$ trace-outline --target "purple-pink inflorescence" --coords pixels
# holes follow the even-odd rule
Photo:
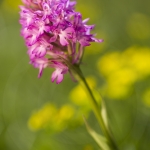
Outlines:
[[[20,19],[20,24],[22,25],[21,34],[24,38],[28,49],[28,54],[30,59],[30,63],[36,68],[39,68],[39,72],[38,77],[40,78],[42,74],[44,68],[51,67],[56,70],[52,73],[51,80],[53,83],[56,79],[56,83],[58,84],[63,81],[64,76],[67,72],[71,72],[68,62],[72,64],[78,65],[80,64],[84,49],[84,47],[89,46],[91,42],[102,42],[102,39],[96,39],[90,32],[94,27],[94,25],[86,25],[88,19],[82,20],[82,16],[79,12],[75,12],[76,1],[64,0],[22,0],[25,6],[20,6],[21,11],[20,14],[21,18]]]

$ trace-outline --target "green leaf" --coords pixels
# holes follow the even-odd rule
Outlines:
[[[102,101],[101,99],[102,103],[101,108],[101,114],[105,124],[108,130],[109,130],[108,123],[107,111],[105,103],[103,99],[101,97]]]
[[[88,124],[85,118],[83,117],[86,127],[88,132],[96,142],[99,146],[101,149],[102,150],[111,150],[108,144],[108,142],[106,138],[101,135],[100,135],[93,130]]]

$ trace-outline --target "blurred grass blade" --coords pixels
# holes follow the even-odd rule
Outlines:
[[[85,118],[83,117],[87,130],[92,137],[96,142],[102,150],[111,150],[108,145],[108,142],[106,138],[96,133],[88,124]]]
[[[107,111],[105,103],[103,99],[101,98],[102,105],[101,106],[101,114],[104,121],[105,125],[109,131],[108,122]]]

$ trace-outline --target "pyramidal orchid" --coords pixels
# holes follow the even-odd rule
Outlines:
[[[84,47],[89,46],[91,42],[102,42],[102,39],[96,39],[90,32],[94,27],[94,25],[86,25],[88,19],[82,20],[82,16],[81,13],[75,11],[76,1],[64,0],[22,0],[25,6],[20,6],[21,11],[20,12],[20,24],[22,25],[21,34],[24,38],[28,49],[28,53],[30,60],[30,64],[39,69],[38,77],[40,78],[42,75],[43,69],[49,67],[55,69],[51,77],[52,82],[56,81],[57,84],[61,83],[66,73],[69,71],[72,77],[72,71],[71,66],[76,65],[74,66],[79,66],[81,62],[82,54],[83,56]]]
[[[75,11],[76,1],[64,0],[22,0],[25,6],[20,6],[20,24],[22,25],[21,34],[24,38],[28,51],[30,62],[34,67],[39,69],[38,77],[41,78],[44,68],[53,68],[54,70],[51,76],[51,81],[58,84],[62,82],[64,78],[64,74],[69,73],[74,81],[74,75],[79,78],[89,96],[89,100],[92,108],[104,134],[105,134],[105,137],[99,135],[91,130],[86,123],[88,131],[96,142],[98,143],[101,149],[118,150],[118,148],[105,120],[107,120],[104,106],[99,104],[88,84],[79,67],[82,61],[82,57],[86,46],[90,46],[91,42],[101,42],[104,40],[95,38],[95,34],[91,34],[91,31],[94,27],[94,25],[87,25],[88,19],[82,20],[82,16],[81,13]]]

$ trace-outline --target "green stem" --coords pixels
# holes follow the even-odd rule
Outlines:
[[[79,67],[75,67],[75,69],[74,67],[75,71],[83,83],[88,93],[89,93],[90,99],[89,99],[93,109],[94,113],[96,117],[97,118],[102,130],[106,137],[109,143],[111,148],[114,150],[118,150],[118,149],[114,140],[112,137],[111,133],[110,133],[105,124],[101,113],[100,110],[99,106],[90,88],[83,75]]]

